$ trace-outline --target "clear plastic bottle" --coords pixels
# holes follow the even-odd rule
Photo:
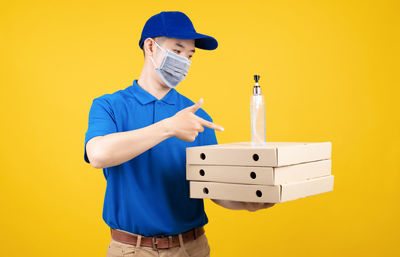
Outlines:
[[[264,95],[261,94],[261,89],[258,83],[260,76],[258,75],[254,75],[255,84],[253,88],[253,93],[250,100],[251,116],[251,137],[252,145],[258,146],[261,145],[265,145],[266,141],[266,137],[265,114],[265,106]]]

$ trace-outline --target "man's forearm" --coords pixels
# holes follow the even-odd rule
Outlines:
[[[104,168],[118,165],[130,160],[156,145],[166,139],[172,136],[172,135],[167,126],[165,119],[143,128],[124,132],[120,132],[109,134],[110,135],[96,137],[88,141],[87,148],[88,157],[93,167],[98,168]]]

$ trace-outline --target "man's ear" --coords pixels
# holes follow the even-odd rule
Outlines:
[[[146,38],[143,44],[143,49],[146,55],[151,56],[153,55],[154,51],[155,44],[153,40],[150,38]]]

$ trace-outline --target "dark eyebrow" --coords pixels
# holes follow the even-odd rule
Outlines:
[[[178,43],[175,44],[180,47],[185,48],[182,44],[178,42]],[[194,53],[195,51],[195,49],[190,50]]]

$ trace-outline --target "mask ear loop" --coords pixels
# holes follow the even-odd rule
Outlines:
[[[151,55],[150,58],[155,68],[157,68],[156,64],[155,63],[153,58],[152,57]]]

